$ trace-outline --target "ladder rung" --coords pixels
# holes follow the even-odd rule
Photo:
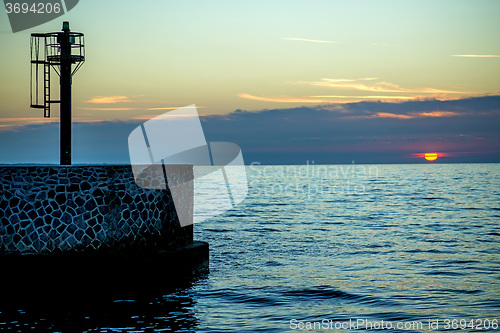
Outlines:
[[[44,106],[45,105],[37,105],[31,104],[30,107],[33,108],[42,108],[43,110]]]

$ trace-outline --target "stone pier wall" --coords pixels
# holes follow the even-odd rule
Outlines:
[[[46,253],[94,250],[106,248],[159,248],[166,249],[192,244],[192,226],[180,227],[170,190],[147,189],[137,186],[134,180],[131,166],[0,166],[0,253]],[[182,202],[190,207],[192,216],[193,196],[192,182],[187,182],[181,191]],[[175,167],[180,183],[185,179],[192,179],[192,166],[180,165]]]

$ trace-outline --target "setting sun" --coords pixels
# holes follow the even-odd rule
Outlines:
[[[433,161],[437,159],[438,157],[438,153],[425,153],[424,156],[425,159],[429,161]]]

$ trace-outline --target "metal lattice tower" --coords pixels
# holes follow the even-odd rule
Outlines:
[[[53,103],[60,103],[60,165],[71,165],[71,125],[71,89],[72,77],[84,63],[85,59],[84,37],[83,33],[71,32],[69,28],[69,22],[63,22],[62,32],[40,33],[32,33],[30,45],[31,52],[30,105],[33,108],[39,108],[44,110],[44,117],[50,117],[50,105]],[[60,100],[51,100],[51,67],[60,77]],[[72,69],[73,64],[77,65]],[[43,104],[41,99],[43,94]]]

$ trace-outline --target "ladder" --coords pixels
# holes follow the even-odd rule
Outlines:
[[[50,115],[50,102],[51,104],[50,97],[50,64],[47,60],[45,63],[44,61],[44,107],[43,105],[44,111],[44,117],[49,119]]]
[[[50,86],[51,76],[51,66],[57,64],[48,57],[49,53],[48,46],[47,34],[40,34],[32,34],[31,45],[31,64],[32,64],[30,81],[30,98],[31,100],[30,107],[44,110],[44,118],[50,118],[50,107],[51,103],[60,103],[60,100],[51,100]],[[39,73],[39,69],[43,66],[43,79]],[[39,99],[43,94],[43,104]],[[41,85],[43,80],[43,91],[40,85],[40,91],[39,88],[39,84]]]
[[[35,104],[32,103],[30,106],[34,108],[44,109],[44,118],[50,118],[50,103],[58,103],[61,101],[54,100],[50,100],[50,67],[51,65],[49,61],[38,60],[34,60],[30,63],[36,64],[35,71],[38,72],[38,65],[43,65],[44,69],[43,78],[43,98],[44,96],[43,105],[38,103],[38,75],[36,75],[35,90]]]

